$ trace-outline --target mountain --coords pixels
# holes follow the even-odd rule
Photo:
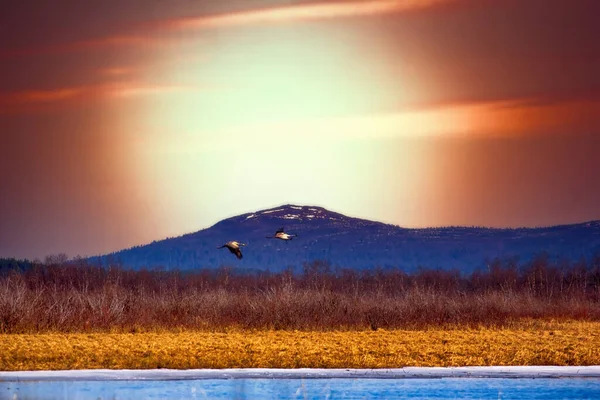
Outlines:
[[[358,269],[377,267],[399,267],[408,271],[421,267],[460,270],[466,272],[485,266],[486,260],[518,257],[518,261],[527,261],[544,252],[551,258],[574,260],[587,259],[600,254],[600,221],[542,228],[497,229],[474,227],[453,227],[418,229],[408,229],[384,223],[349,217],[320,207],[284,205],[279,207],[245,214],[222,220],[209,228],[181,236],[158,241],[90,259],[92,263],[120,262],[123,266],[133,268],[162,266],[167,269],[182,269],[215,268],[225,265],[247,270],[251,269],[278,271],[288,267],[301,268],[306,261],[327,260],[334,266]],[[248,243],[242,250],[244,257],[238,261],[228,250],[216,248],[230,239]],[[287,232],[299,236],[288,242],[264,237],[272,235],[282,225]]]

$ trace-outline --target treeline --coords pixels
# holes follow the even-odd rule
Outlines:
[[[27,260],[23,260],[11,258],[0,258],[0,275],[8,273],[10,271],[17,271],[21,272],[32,268],[34,264],[34,262]]]
[[[113,266],[104,268],[88,265],[83,261],[69,262],[63,257],[56,257],[21,268],[3,269],[0,275],[0,333],[13,333],[60,331],[139,331],[167,329],[187,329],[220,330],[235,328],[249,329],[332,330],[392,328],[418,329],[433,326],[498,326],[529,318],[551,319],[600,320],[600,257],[590,262],[554,263],[543,257],[524,264],[496,261],[483,270],[467,275],[452,271],[422,269],[413,273],[406,273],[399,269],[380,269],[361,271],[333,268],[326,262],[306,263],[302,274],[259,272],[242,274],[231,268],[191,271],[131,270]]]

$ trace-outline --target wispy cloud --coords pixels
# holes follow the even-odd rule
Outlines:
[[[197,85],[172,85],[126,82],[124,83],[106,83],[93,85],[57,88],[44,90],[28,90],[0,93],[0,114],[6,114],[36,112],[42,110],[47,106],[49,110],[58,105],[80,104],[95,99],[127,98],[183,92],[191,92],[201,90]]]
[[[199,90],[196,86],[170,85],[125,85],[127,86],[113,87],[110,92],[111,95],[119,97],[130,97],[150,95],[155,95],[172,93],[183,92],[191,92]]]
[[[109,36],[88,40],[83,40],[53,45],[20,49],[0,51],[0,59],[5,59],[22,56],[45,54],[51,54],[78,51],[95,48],[110,47],[127,46],[147,44],[152,42],[158,40],[147,35],[119,35],[115,36]]]
[[[157,26],[166,28],[189,29],[232,26],[310,20],[364,16],[371,16],[404,12],[431,7],[443,3],[448,3],[457,0],[373,0],[365,1],[327,2],[323,3],[299,5],[238,12],[218,15],[183,18],[157,22]]]
[[[15,105],[31,103],[46,103],[60,101],[64,101],[75,97],[81,94],[85,89],[81,87],[70,87],[68,88],[61,88],[49,90],[28,90],[8,93],[0,94],[0,104],[11,105]]]
[[[98,72],[103,75],[110,76],[122,76],[129,75],[134,72],[135,69],[131,67],[113,66],[115,67],[108,67],[99,69]]]
[[[302,141],[313,140],[323,141],[332,140],[388,138],[449,137],[513,137],[527,135],[562,133],[585,133],[600,128],[600,122],[597,117],[600,113],[600,100],[574,100],[542,104],[535,99],[508,99],[499,101],[450,104],[401,110],[393,112],[368,114],[329,118],[311,119],[245,126],[237,126],[225,129],[217,135],[220,142],[228,137],[235,143],[245,148],[249,146],[268,146],[273,143],[279,143],[278,138],[282,132],[286,132],[286,136],[293,136]],[[194,145],[185,150],[181,147],[178,151],[194,151]],[[216,143],[213,150],[219,149]]]
[[[446,3],[456,2],[461,0],[367,0],[365,1],[338,1],[277,7],[212,15],[202,15],[153,21],[141,24],[127,32],[88,40],[82,40],[49,46],[18,49],[0,51],[0,59],[7,59],[15,57],[51,53],[71,52],[106,47],[112,48],[122,46],[127,47],[141,45],[154,45],[169,44],[169,39],[156,33],[172,30],[188,30],[263,24],[338,18],[364,17],[405,12],[427,8]]]

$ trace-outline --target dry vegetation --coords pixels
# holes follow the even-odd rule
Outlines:
[[[105,269],[82,264],[74,266],[61,260],[27,266],[25,270],[0,268],[0,370],[111,368],[338,367],[345,368],[481,365],[581,365],[600,364],[600,262],[554,265],[542,258],[525,265],[493,263],[488,270],[464,276],[456,272],[424,270],[410,275],[398,270],[362,272],[332,271],[326,263],[307,264],[303,274],[236,274],[234,270],[184,272],[134,271],[113,267]]]
[[[234,368],[238,367],[295,368],[305,367],[336,368],[372,368],[418,366],[523,365],[600,365],[600,322],[571,322],[565,323],[532,321],[521,322],[518,326],[502,328],[399,330],[313,332],[291,331],[233,331],[216,333],[195,331],[169,332],[88,334],[84,333],[74,334],[0,335],[0,370],[28,370],[114,368],[138,369],[155,368]]]
[[[410,275],[399,270],[359,272],[344,270],[332,271],[326,263],[318,262],[306,266],[303,275],[293,275],[288,272],[277,274],[235,274],[233,270],[201,271],[192,272],[134,271],[113,267],[107,269],[85,265],[76,265],[52,261],[20,271],[11,270],[0,274],[0,333],[85,332],[132,332],[187,329],[210,331],[223,331],[230,328],[313,331],[398,329],[419,329],[444,326],[474,327],[478,326],[497,327],[524,319],[600,321],[600,259],[591,263],[552,265],[544,257],[523,266],[494,264],[487,270],[462,277],[458,272],[424,270]]]

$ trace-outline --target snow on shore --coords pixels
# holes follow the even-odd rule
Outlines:
[[[22,371],[0,372],[0,381],[56,381],[137,380],[185,380],[208,379],[284,379],[345,378],[395,379],[416,378],[583,378],[600,378],[600,365],[594,366],[517,366],[507,367],[503,366],[469,367],[410,367],[394,369],[312,369],[308,368],[292,369],[264,369],[260,368],[238,369],[194,369],[186,370],[164,369],[134,370],[113,370],[105,369],[83,370],[35,371]]]

